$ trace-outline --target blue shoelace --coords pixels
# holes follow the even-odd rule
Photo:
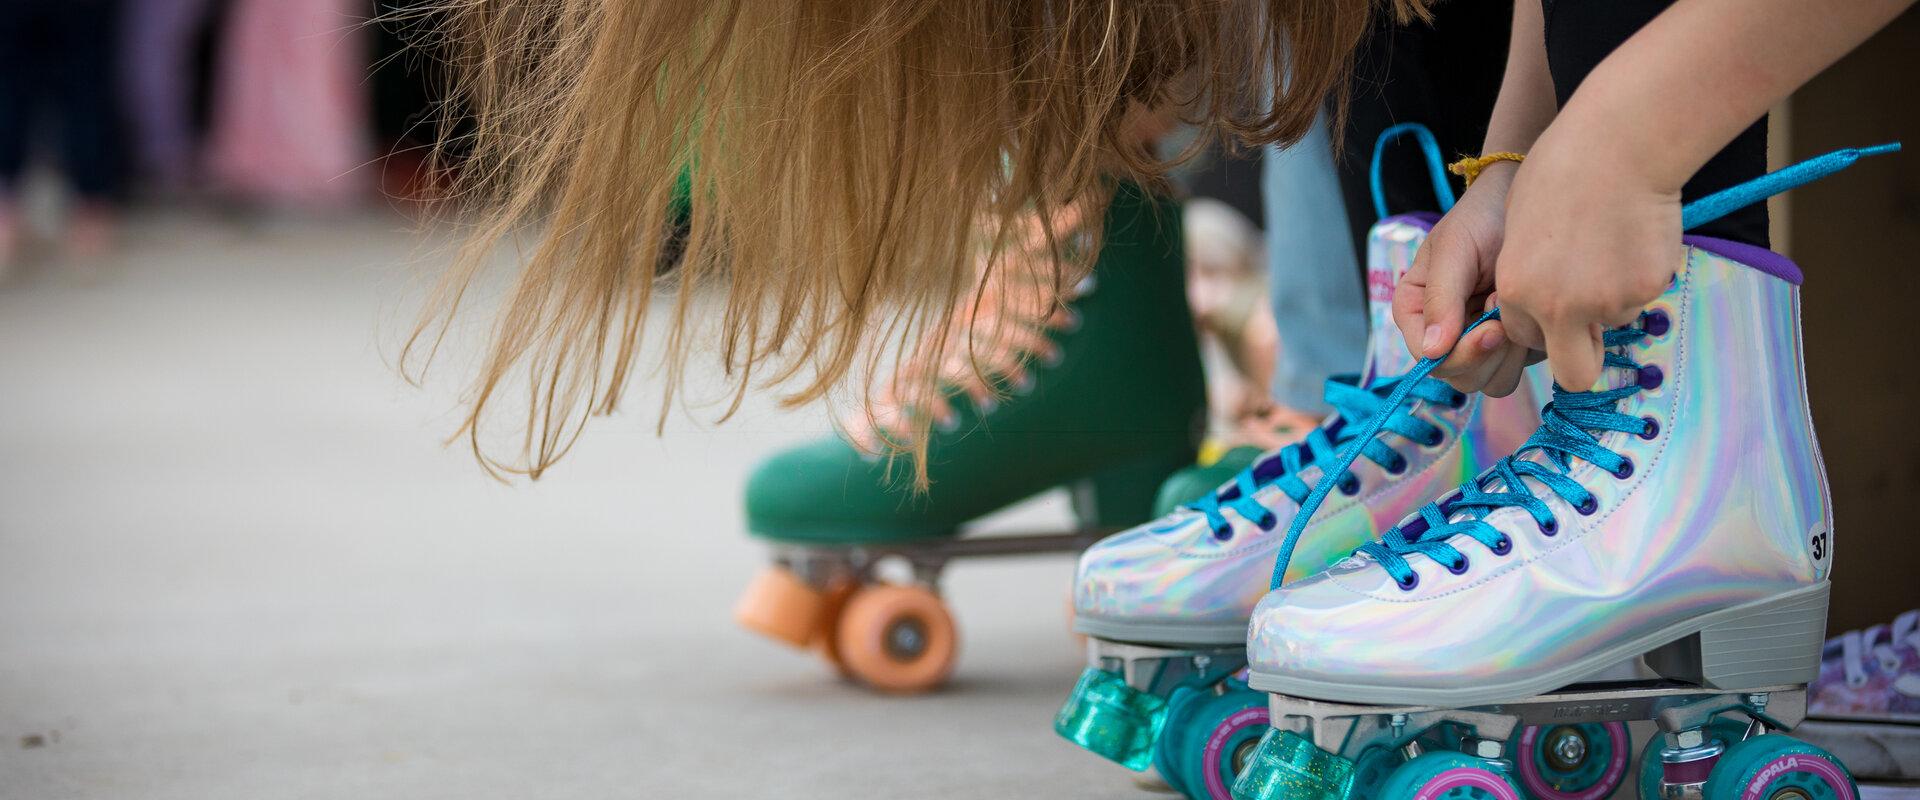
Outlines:
[[[1587,515],[1596,510],[1593,495],[1563,474],[1572,458],[1580,458],[1620,474],[1631,462],[1599,445],[1588,429],[1646,432],[1647,421],[1616,413],[1618,401],[1640,390],[1639,384],[1595,392],[1568,392],[1555,385],[1553,399],[1543,411],[1543,425],[1515,455],[1533,450],[1544,451],[1558,470],[1510,456],[1463,487],[1450,499],[1424,507],[1419,520],[1390,530],[1386,536],[1355,551],[1374,555],[1406,589],[1411,569],[1404,556],[1417,552],[1444,559],[1450,567],[1465,570],[1465,557],[1444,540],[1457,533],[1469,535],[1499,554],[1512,545],[1501,533],[1477,519],[1449,523],[1450,512],[1463,507],[1493,508],[1515,506],[1527,509],[1548,536],[1558,529],[1544,502],[1529,490],[1521,477],[1532,477]],[[1691,202],[1682,207],[1682,228],[1688,231],[1746,206],[1845,169],[1861,158],[1900,151],[1899,142],[1869,147],[1844,149],[1817,156]],[[1301,502],[1277,555],[1270,586],[1279,589],[1300,535],[1348,467],[1361,455],[1360,447],[1343,447],[1330,469]],[[1371,440],[1403,407],[1412,393],[1445,358],[1422,358],[1385,399],[1383,412],[1367,419],[1353,440]],[[1643,329],[1629,328],[1607,332],[1603,342],[1609,350],[1647,335]],[[1496,307],[1467,326],[1462,335],[1500,316]],[[1607,367],[1632,363],[1622,355],[1608,352]],[[1659,379],[1658,372],[1642,372],[1641,382]]]
[[[1275,486],[1298,505],[1314,490],[1299,476],[1308,465],[1334,463],[1344,446],[1355,440],[1367,421],[1388,411],[1388,401],[1404,385],[1407,389],[1406,396],[1456,408],[1466,402],[1466,396],[1436,379],[1407,380],[1403,377],[1376,379],[1370,388],[1359,388],[1356,375],[1336,376],[1326,382],[1324,397],[1338,414],[1299,441],[1239,472],[1231,486],[1183,506],[1204,514],[1216,540],[1230,540],[1234,531],[1224,512],[1229,508],[1265,531],[1277,526],[1277,516],[1256,500],[1255,493],[1269,485]],[[1445,434],[1439,427],[1414,415],[1409,407],[1396,407],[1357,452],[1395,475],[1408,468],[1407,459],[1377,437],[1380,432],[1391,432],[1429,447],[1439,444]],[[1355,494],[1359,490],[1357,479],[1343,466],[1336,483],[1344,493]]]
[[[1605,366],[1639,372],[1636,382],[1608,390],[1571,392],[1555,384],[1552,399],[1542,410],[1542,425],[1520,448],[1443,500],[1424,505],[1416,521],[1390,529],[1379,539],[1357,549],[1379,562],[1405,591],[1416,587],[1419,578],[1405,557],[1419,552],[1459,575],[1468,570],[1469,558],[1449,541],[1455,534],[1470,537],[1499,556],[1511,551],[1512,541],[1483,518],[1498,508],[1516,507],[1526,510],[1544,535],[1553,536],[1559,527],[1553,511],[1528,483],[1529,478],[1586,516],[1598,510],[1595,495],[1567,475],[1575,459],[1592,463],[1624,480],[1633,473],[1633,461],[1601,444],[1595,433],[1617,431],[1646,437],[1658,432],[1654,421],[1618,412],[1619,402],[1652,385],[1637,363],[1621,351],[1649,334],[1644,328],[1620,328],[1604,333]],[[1543,460],[1523,459],[1528,453],[1541,453]],[[1462,512],[1481,512],[1453,522]]]

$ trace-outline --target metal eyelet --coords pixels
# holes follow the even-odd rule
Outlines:
[[[1421,442],[1423,446],[1431,448],[1440,446],[1443,442],[1445,438],[1444,434],[1436,428]]]
[[[1463,408],[1469,399],[1465,393],[1455,392],[1448,400],[1447,405],[1450,409],[1457,410]]]
[[[1456,565],[1449,565],[1447,568],[1450,573],[1457,576],[1465,574],[1470,569],[1470,560],[1463,555]]]
[[[1671,321],[1669,316],[1665,311],[1655,310],[1647,313],[1643,322],[1643,328],[1650,336],[1661,337],[1668,333],[1671,327]]]
[[[1598,508],[1597,497],[1589,496],[1575,509],[1583,516],[1589,516],[1597,512]]]
[[[1549,537],[1556,535],[1559,529],[1559,526],[1556,518],[1550,517],[1544,522],[1538,522],[1536,523],[1541,533]]]
[[[1628,458],[1623,460],[1622,465],[1611,473],[1618,479],[1624,480],[1632,476],[1634,472],[1634,465],[1632,459]]]
[[[1496,556],[1505,556],[1512,552],[1512,540],[1503,534],[1490,549]]]
[[[1646,365],[1639,369],[1637,377],[1637,386],[1643,390],[1651,390],[1659,388],[1664,383],[1664,372],[1658,365]]]
[[[1255,523],[1263,531],[1271,531],[1277,526],[1278,520],[1277,516],[1271,513],[1268,513]]]
[[[1233,529],[1229,526],[1222,528],[1216,528],[1212,530],[1213,537],[1216,541],[1223,542],[1227,542],[1233,538]]]
[[[1343,495],[1351,497],[1357,495],[1360,491],[1361,487],[1358,479],[1348,475],[1341,480],[1337,485],[1338,489]]]
[[[1637,435],[1644,440],[1651,440],[1657,437],[1661,429],[1657,420],[1650,416],[1642,416],[1643,430]]]
[[[1403,457],[1396,454],[1393,462],[1387,465],[1386,468],[1391,475],[1402,475],[1409,467],[1409,462]]]
[[[1402,591],[1411,591],[1416,588],[1419,582],[1419,577],[1417,573],[1410,573],[1406,579],[1397,581],[1397,584]]]

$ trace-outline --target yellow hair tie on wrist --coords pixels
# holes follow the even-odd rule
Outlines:
[[[1462,177],[1469,188],[1477,177],[1486,167],[1501,161],[1519,163],[1524,161],[1525,154],[1504,151],[1475,156],[1464,157],[1448,166],[1448,171]]]

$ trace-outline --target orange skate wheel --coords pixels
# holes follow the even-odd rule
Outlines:
[[[850,579],[841,579],[833,582],[824,593],[824,603],[820,618],[820,622],[815,631],[813,643],[819,649],[821,657],[833,667],[843,678],[854,679],[841,655],[835,633],[847,602],[854,592],[861,588],[859,583]]]
[[[957,634],[952,618],[939,597],[922,587],[875,584],[859,589],[848,600],[835,633],[837,650],[848,674],[881,691],[903,694],[926,692],[946,682],[957,657]]]
[[[735,606],[735,619],[742,627],[797,647],[805,647],[820,628],[826,598],[821,591],[809,585],[784,567],[774,566],[760,572],[742,595]]]

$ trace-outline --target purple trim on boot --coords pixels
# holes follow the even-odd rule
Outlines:
[[[1426,231],[1431,231],[1433,227],[1441,217],[1440,213],[1422,211],[1406,213],[1390,216],[1382,219],[1379,224],[1400,223],[1412,225]]]
[[[1744,243],[1713,237],[1697,235],[1683,236],[1683,243],[1738,262],[1797,286],[1803,284],[1804,276],[1800,268],[1790,259],[1771,250]]]

